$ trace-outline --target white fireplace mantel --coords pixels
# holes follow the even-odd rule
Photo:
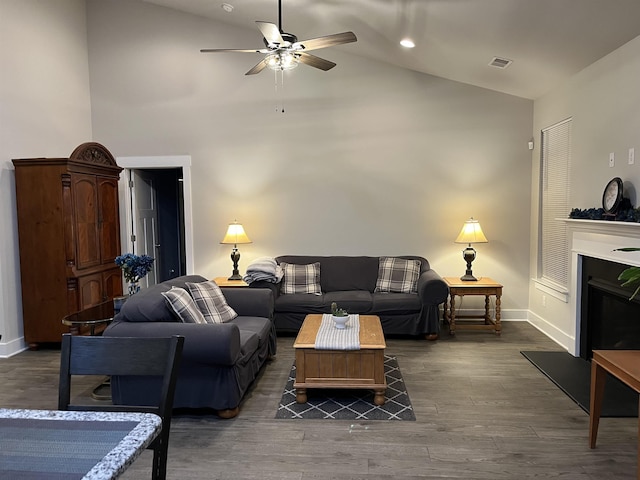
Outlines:
[[[577,355],[579,351],[580,333],[580,310],[582,267],[582,256],[587,256],[633,266],[640,266],[640,252],[622,252],[615,249],[630,247],[640,248],[640,223],[611,221],[564,219],[567,224],[567,230],[571,255],[570,270],[570,284],[569,299],[574,328],[571,336],[574,338],[573,349],[569,349],[573,355]]]

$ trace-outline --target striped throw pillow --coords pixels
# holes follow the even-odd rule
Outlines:
[[[166,298],[166,302],[180,320],[184,323],[198,323],[202,324],[207,323],[204,317],[195,303],[193,299],[185,289],[173,286],[170,291],[162,292],[162,295]]]
[[[404,259],[393,257],[380,257],[379,262],[379,271],[374,292],[399,293],[417,293],[417,285],[421,264],[420,260],[410,259]]]
[[[185,282],[198,308],[204,317],[207,323],[225,323],[239,316],[228,304],[220,288],[213,280],[197,283]]]
[[[320,295],[322,293],[320,283],[320,262],[310,264],[300,265],[282,262],[280,265],[284,274],[281,287],[281,294],[295,294],[300,293]]]

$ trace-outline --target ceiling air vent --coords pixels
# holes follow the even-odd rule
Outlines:
[[[494,57],[490,63],[489,62],[489,66],[491,66],[502,69],[506,68],[513,63],[513,61],[508,59],[498,57]]]

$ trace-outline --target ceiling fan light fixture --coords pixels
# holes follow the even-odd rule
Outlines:
[[[415,46],[415,45],[414,41],[409,38],[405,38],[400,41],[400,45],[406,48],[414,48]]]
[[[290,70],[298,66],[299,58],[295,54],[285,51],[283,52],[272,53],[266,56],[266,62],[268,67],[273,70]]]

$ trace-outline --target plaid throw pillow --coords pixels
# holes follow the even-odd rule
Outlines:
[[[228,304],[219,286],[213,281],[197,283],[185,282],[198,308],[204,317],[207,323],[225,323],[239,316]]]
[[[185,289],[173,286],[170,291],[162,292],[162,295],[166,298],[166,302],[180,320],[184,323],[198,323],[202,324],[207,323],[205,319],[192,298]]]
[[[375,292],[399,293],[417,293],[417,283],[420,272],[421,262],[417,260],[404,259],[391,257],[380,257],[378,278],[376,283]]]
[[[283,271],[284,275],[282,282],[281,289],[281,294],[294,294],[299,293],[314,294],[321,295],[320,276],[320,262],[304,265],[290,264],[283,262],[280,265]]]

